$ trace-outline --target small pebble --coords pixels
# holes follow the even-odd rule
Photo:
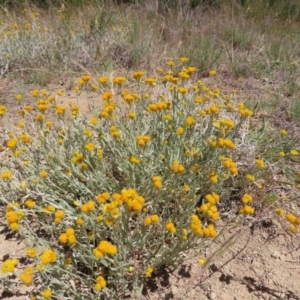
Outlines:
[[[274,251],[271,255],[272,258],[273,256],[273,258],[281,260],[281,256],[279,252],[278,251]]]

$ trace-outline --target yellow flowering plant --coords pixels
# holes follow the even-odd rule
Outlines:
[[[201,252],[220,236],[218,221],[226,210],[224,205],[230,201],[236,201],[238,208],[236,212],[237,218],[253,220],[256,210],[252,195],[245,190],[250,187],[256,188],[260,181],[271,172],[268,167],[268,157],[262,157],[262,152],[249,154],[245,142],[253,137],[246,135],[253,112],[242,103],[236,104],[218,88],[209,87],[195,77],[196,68],[192,66],[182,68],[179,78],[169,72],[145,78],[142,71],[133,72],[132,77],[119,76],[111,79],[99,75],[97,89],[102,105],[98,107],[90,103],[93,115],[85,116],[76,105],[56,105],[55,98],[39,99],[39,90],[33,90],[31,94],[37,104],[38,110],[26,110],[19,119],[25,124],[23,128],[11,124],[6,111],[3,117],[6,123],[6,159],[15,165],[15,170],[8,170],[9,164],[3,165],[0,178],[1,196],[0,201],[6,205],[6,220],[11,229],[18,232],[27,245],[26,254],[32,266],[24,269],[18,278],[27,286],[36,284],[34,294],[45,299],[90,299],[90,291],[94,298],[101,297],[120,299],[135,287],[140,286],[162,266],[177,266],[183,259],[182,254],[191,250]],[[299,226],[297,217],[288,216],[294,233]],[[84,74],[81,78],[83,86],[93,79]],[[241,190],[239,199],[232,200],[232,195],[237,189]],[[2,268],[2,273],[14,268],[7,262]],[[243,158],[248,154],[249,163],[243,163]],[[177,67],[169,61],[168,66]],[[27,102],[25,95],[21,102]]]

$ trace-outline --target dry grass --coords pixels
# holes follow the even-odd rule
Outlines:
[[[252,6],[248,10],[236,5],[226,5],[217,10],[200,6],[192,10],[174,9],[160,10],[153,4],[146,4],[142,6],[122,5],[109,5],[104,2],[96,6],[92,4],[77,8],[66,8],[62,10],[51,9],[47,11],[37,10],[31,10],[31,13],[39,12],[39,16],[30,20],[30,12],[24,13],[12,12],[9,17],[3,16],[2,28],[2,35],[14,32],[11,28],[12,23],[18,23],[21,29],[13,39],[5,38],[0,48],[1,66],[6,66],[7,62],[5,55],[10,54],[9,66],[5,73],[41,74],[44,69],[50,70],[54,78],[58,75],[56,71],[58,66],[60,71],[76,72],[81,71],[72,63],[72,59],[92,70],[99,71],[109,71],[119,69],[141,68],[151,70],[160,62],[163,66],[166,61],[183,54],[189,56],[191,63],[198,67],[200,73],[204,75],[212,68],[218,68],[227,72],[235,77],[246,77],[253,76],[257,78],[272,77],[277,73],[293,74],[295,79],[299,75],[297,65],[299,55],[297,29],[297,22],[285,22],[269,17],[262,19],[253,16],[254,12]],[[32,34],[25,35],[22,23],[28,19],[32,25]],[[36,79],[34,75],[29,77],[33,83]],[[43,33],[42,27],[47,27],[47,32]],[[51,75],[43,75],[50,80]]]

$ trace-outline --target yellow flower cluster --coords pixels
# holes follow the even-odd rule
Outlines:
[[[234,150],[235,148],[235,144],[229,139],[219,138],[215,141],[214,139],[209,139],[208,142],[210,145],[214,147],[217,146],[220,148],[227,147],[229,149]]]
[[[142,71],[137,71],[133,73],[133,78],[137,80],[138,80],[144,76],[144,72]]]
[[[94,117],[92,117],[91,119],[90,117],[89,123],[92,125],[97,125],[98,123],[98,118]]]
[[[75,151],[74,155],[71,159],[71,162],[74,163],[82,163],[83,161],[83,154],[78,151]]]
[[[18,143],[18,139],[14,137],[15,138],[12,138],[8,140],[6,146],[7,144],[7,147],[11,149],[15,149]]]
[[[30,286],[31,285],[33,281],[33,277],[34,269],[32,266],[30,266],[24,269],[24,270],[19,276],[20,281],[26,285],[26,286]]]
[[[129,111],[128,116],[130,119],[135,119],[136,117],[136,113],[134,112],[130,112]]]
[[[94,143],[90,142],[85,145],[85,149],[89,151],[90,152],[92,152],[93,151],[95,146]]]
[[[40,260],[43,265],[45,265],[55,262],[57,258],[57,256],[56,252],[51,249],[47,249],[45,250],[44,250],[40,257]]]
[[[246,215],[250,214],[254,214],[255,210],[254,207],[247,205],[248,203],[252,201],[252,196],[249,194],[244,194],[242,198],[242,201],[244,205],[243,209],[242,207],[239,212],[242,214]]]
[[[40,91],[36,89],[31,91],[31,95],[34,97],[38,97],[40,92],[38,92]]]
[[[179,78],[178,77],[174,77],[173,74],[173,72],[169,71],[162,77],[161,78],[162,82],[165,83],[170,82],[176,85],[178,84],[179,80]]]
[[[96,283],[94,287],[96,291],[99,291],[106,287],[107,283],[103,276],[97,276],[96,281]]]
[[[194,117],[190,115],[190,116],[187,117],[185,121],[186,125],[189,127],[193,126],[194,124],[195,126],[196,121]]]
[[[87,203],[83,204],[80,208],[83,213],[88,213],[94,210],[95,208],[95,202],[93,200],[89,200]]]
[[[177,136],[178,135],[182,135],[184,132],[184,128],[182,127],[178,127],[176,131]],[[171,126],[170,124],[169,126]]]
[[[48,174],[47,171],[43,170],[40,172],[40,176],[43,178],[47,177]]]
[[[145,201],[144,197],[140,196],[134,189],[123,189],[121,193],[121,200],[125,203],[126,203],[128,207],[131,212],[138,212],[142,210]]]
[[[183,228],[185,229],[182,229],[182,239],[183,241],[187,241],[188,239],[188,233],[187,229]]]
[[[124,101],[129,104],[133,103],[134,101],[140,98],[139,94],[135,93],[131,93],[128,89],[126,89],[122,91],[121,95]]]
[[[151,104],[149,105],[148,108],[149,111],[155,112],[163,110],[166,110],[171,108],[171,102],[157,102],[159,103]]]
[[[224,126],[225,130],[229,130],[234,128],[235,126],[234,121],[230,119],[220,119],[220,121],[219,121],[222,126]]]
[[[84,219],[79,217],[76,219],[76,223],[79,227],[80,226],[84,224]]]
[[[122,196],[122,194],[116,193],[114,193],[111,198],[111,202],[109,203],[105,203],[102,208],[102,212],[105,213],[109,214],[109,217],[113,219],[111,221],[114,219],[116,219],[121,216],[121,211],[119,207],[123,204],[124,199]],[[101,197],[101,201],[103,198],[103,200],[108,196],[104,193],[102,193]],[[99,202],[99,197],[98,200]]]
[[[154,176],[153,178],[152,176],[152,181],[154,186],[156,189],[160,189],[162,186],[161,177],[159,176]]]
[[[82,81],[86,84],[87,83],[91,80],[91,76],[89,75],[82,75],[81,77]]]
[[[105,240],[102,240],[97,247],[93,249],[93,252],[96,258],[100,259],[104,257],[105,254],[114,255],[116,255],[117,251],[117,247],[109,242]]]
[[[19,228],[19,226],[18,221],[22,219],[25,215],[25,213],[20,210],[16,209],[18,205],[16,202],[14,205],[8,204],[6,207],[6,219],[9,224],[10,228],[13,230],[18,230]]]
[[[265,168],[265,165],[263,160],[261,159],[256,159],[255,161],[257,166],[262,169]]]
[[[283,217],[285,213],[283,209],[281,208],[276,208],[275,210],[276,214],[280,216],[281,217]]]
[[[49,205],[45,207],[44,206],[43,211],[46,213],[51,213],[55,212],[56,208],[52,205]]]
[[[89,129],[85,129],[83,132],[85,136],[89,137],[87,138],[92,138],[93,134],[93,132]]]
[[[218,181],[218,175],[215,171],[211,171],[209,174],[208,178],[212,183],[216,184]]]
[[[197,215],[193,214],[191,217],[191,223],[190,227],[193,232],[197,235],[199,236],[210,237],[215,237],[217,234],[213,224],[208,224],[207,227],[203,228],[202,226],[202,222],[201,221]]]
[[[118,76],[118,77],[113,78],[113,84],[120,86],[124,84],[126,80],[126,77],[122,76]]]
[[[1,271],[3,274],[8,273],[14,272],[14,270],[17,265],[19,261],[16,259],[8,259],[6,260],[5,260],[2,266]]]
[[[98,80],[100,84],[105,85],[108,83],[109,79],[108,77],[104,76],[103,77],[99,77]]]
[[[44,113],[48,108],[48,101],[44,99],[41,99],[37,101],[37,104],[38,110]]]
[[[64,105],[57,105],[56,108],[56,112],[59,116],[63,116],[65,113],[67,109]]]
[[[190,227],[191,229],[196,235],[201,236],[203,235],[202,224],[201,220],[199,219],[197,215],[193,214],[191,217],[191,223]]]
[[[141,160],[134,156],[129,156],[128,159],[131,163],[135,164],[139,164],[141,161]]]
[[[112,91],[105,91],[102,95],[102,100],[107,101],[111,100],[112,99],[114,95]]]
[[[185,169],[183,165],[182,165],[177,161],[173,161],[171,166],[170,169],[172,172],[176,174],[183,173]]]
[[[75,105],[71,103],[70,105],[71,109],[71,115],[72,113],[71,119],[76,119],[80,112],[80,107],[77,105]]]
[[[205,113],[208,115],[212,115],[216,114],[219,110],[220,108],[214,104],[211,105],[211,106],[205,109]]]
[[[108,200],[110,196],[108,192],[103,192],[97,195],[97,199],[99,203],[104,203]]]
[[[146,79],[145,78],[145,83],[149,84],[151,87],[155,87],[156,85],[156,79],[154,77],[150,77]]]
[[[223,165],[227,168],[230,173],[230,174],[235,175],[238,173],[238,169],[235,162],[231,159],[233,158],[224,158],[223,163]]]
[[[209,73],[210,76],[215,76],[217,74],[216,70],[212,69],[214,70],[210,70]]]
[[[165,226],[166,230],[173,234],[176,233],[176,228],[173,222],[167,222]]]
[[[188,89],[185,87],[178,87],[177,91],[178,89],[178,93],[183,94],[183,95],[188,93]]]
[[[244,103],[239,103],[238,106],[238,110],[242,117],[246,117],[244,118],[251,117],[253,115],[253,111],[250,110],[245,108],[245,107]]]
[[[290,153],[292,156],[296,156],[300,153],[296,150],[291,150]]]
[[[19,139],[25,143],[29,144],[32,143],[32,138],[29,136],[24,132],[20,135],[19,134]]]
[[[242,202],[245,204],[247,204],[252,201],[252,196],[249,194],[244,194],[242,198]]]
[[[159,223],[160,219],[158,215],[156,214],[154,214],[154,215],[146,217],[144,220],[144,224],[147,226],[148,226]]]
[[[37,252],[36,248],[30,248],[26,249],[26,253],[28,257],[29,256],[31,258],[35,258],[37,254]]]
[[[47,300],[51,299],[52,295],[52,291],[51,290],[47,288],[47,289],[44,290],[42,294],[43,298],[43,300]]]
[[[173,118],[171,114],[164,114],[162,117],[163,119],[167,121],[171,121]]]
[[[42,114],[37,114],[35,117],[35,121],[38,122],[42,123],[44,119],[44,115]]]
[[[116,107],[116,102],[108,100],[105,101],[105,106],[103,110],[101,111],[99,115],[100,117],[105,119],[109,117],[112,119],[113,119],[113,112],[115,111]],[[104,100],[109,97],[107,95],[103,95],[102,97]]]
[[[178,73],[178,75],[181,79],[186,80],[190,79],[190,75],[186,72],[182,71]]]
[[[113,138],[117,138],[119,137],[121,133],[117,128],[117,127],[113,125],[113,126],[110,127],[110,134]]]
[[[199,156],[199,152],[195,147],[191,147],[191,148],[186,150],[185,153],[186,156],[193,156],[191,157],[195,158]]]
[[[220,197],[219,195],[213,192],[214,193],[208,194],[205,197],[206,201],[198,208],[198,210],[205,214],[213,220],[215,221],[219,219],[219,215],[218,210],[216,205],[219,201]]]
[[[8,170],[1,173],[1,178],[4,179],[11,180],[12,179],[12,175],[11,171]]]
[[[255,176],[251,174],[247,174],[246,177],[247,180],[254,182],[255,180]]]
[[[154,268],[150,266],[151,267],[148,267],[145,273],[146,277],[151,277],[152,274],[154,270]]]
[[[298,217],[291,213],[287,213],[286,216],[286,220],[290,223],[291,223],[289,227],[290,231],[292,231],[294,233],[300,233],[300,217]]]
[[[188,184],[184,184],[181,188],[181,191],[184,193],[188,193],[190,190],[190,186]]]
[[[65,232],[60,235],[58,239],[62,244],[69,243],[71,247],[75,247],[76,245],[76,241],[75,230],[72,228],[67,228]]]
[[[2,105],[0,105],[0,116],[3,116],[7,111],[7,110],[6,106]]]
[[[150,140],[151,139],[150,136],[146,135],[147,136],[139,136],[136,138],[137,142],[138,145],[142,147],[144,147]]]

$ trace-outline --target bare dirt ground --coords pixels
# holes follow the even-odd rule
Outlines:
[[[261,299],[269,300],[282,299],[300,299],[300,244],[293,237],[283,230],[281,224],[271,224],[265,227],[259,226],[245,233],[229,251],[225,253],[223,257],[210,267],[207,271],[203,273],[200,265],[195,260],[188,262],[172,275],[168,275],[161,281],[157,280],[149,294],[149,299],[155,300],[162,299],[172,299],[176,300],[189,299],[195,299],[237,300],[244,299],[248,300]],[[213,249],[209,249],[207,254],[210,255]]]
[[[197,257],[188,260],[176,271],[172,273],[167,270],[162,270],[148,282],[148,291],[140,300],[196,300],[200,299],[217,300],[247,300],[262,299],[266,300],[285,299],[300,299],[300,241],[296,240],[294,236],[286,232],[279,223],[271,223],[264,226],[257,226],[252,230],[248,230],[224,256],[203,273],[202,268],[197,262]],[[7,255],[20,259],[24,258],[25,247],[16,237],[8,234],[4,220],[0,226],[0,255],[1,259]],[[0,299],[15,300],[27,300],[30,289],[20,285],[20,289],[17,294],[7,294],[0,292]],[[210,255],[213,249],[209,249],[206,255]]]
[[[174,272],[167,270],[162,270],[148,282],[147,292],[141,299],[146,300],[196,300],[200,299],[221,300],[244,300],[262,299],[266,300],[285,299],[300,299],[300,240],[288,232],[278,223],[274,221],[262,225],[258,225],[245,233],[238,239],[237,243],[209,268],[204,273],[196,258],[187,259],[180,269]],[[25,247],[17,237],[8,233],[5,220],[0,218],[0,266],[7,255],[20,259],[24,258]],[[221,82],[225,82],[228,89],[236,89],[243,92],[237,95],[238,100],[243,100],[262,98],[270,93],[270,89],[264,86],[253,79],[242,81],[227,80],[223,77]],[[16,111],[18,110],[14,107],[13,84],[7,78],[0,78],[0,103],[9,106]],[[28,293],[31,289],[21,286],[17,294],[3,293],[0,289],[0,299],[13,300],[30,300]],[[76,104],[74,92],[70,91],[60,100],[64,105],[70,99]],[[80,104],[84,111],[88,111],[86,100],[81,97]],[[206,257],[210,255],[215,249],[207,249]],[[238,95],[247,95],[243,97]],[[218,244],[213,246],[217,248]],[[56,89],[55,85],[51,86]]]
[[[25,251],[26,247],[20,240],[17,236],[11,234],[7,229],[7,225],[4,219],[1,217],[0,224],[0,256],[1,262],[9,256],[11,258],[16,258],[22,261],[25,257]],[[0,290],[0,299],[21,300],[25,300],[30,298],[27,296],[27,292],[31,290],[23,285],[20,285],[17,293],[16,294],[5,292]],[[18,267],[16,269],[16,273],[19,273]],[[1,275],[0,278],[1,281]]]

